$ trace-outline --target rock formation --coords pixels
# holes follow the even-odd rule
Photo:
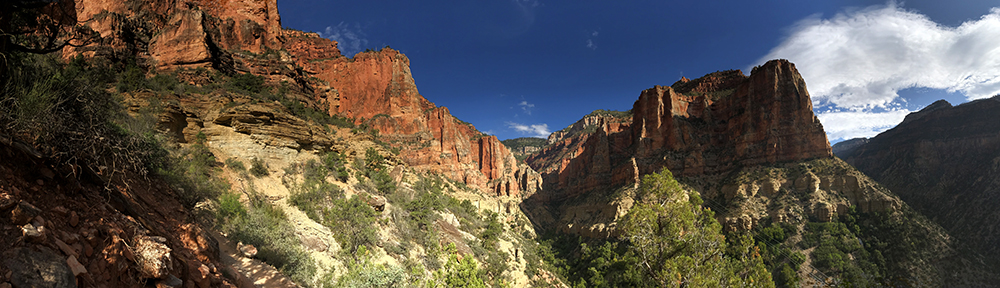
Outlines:
[[[803,80],[792,63],[785,60],[775,60],[754,68],[749,78],[736,70],[716,72],[694,80],[683,79],[669,87],[657,86],[643,91],[633,106],[631,122],[600,120],[595,133],[587,133],[567,138],[561,135],[550,137],[551,145],[527,159],[528,164],[542,173],[547,187],[578,193],[600,187],[615,187],[635,181],[640,176],[666,167],[679,176],[692,176],[729,171],[738,167],[832,157],[831,150],[821,124],[813,114],[811,102]]]
[[[839,156],[898,194],[902,200],[938,223],[958,239],[966,242],[984,253],[994,266],[1000,253],[1000,230],[996,224],[1000,214],[995,207],[1000,205],[1000,145],[1000,122],[995,118],[1000,112],[1000,96],[954,106],[941,100],[907,116],[901,124],[870,139],[868,143]]]
[[[311,106],[348,118],[377,130],[381,140],[401,149],[407,164],[422,171],[444,174],[450,178],[499,195],[521,196],[532,193],[541,187],[540,176],[525,165],[519,165],[510,152],[493,136],[484,135],[473,126],[452,116],[447,108],[436,106],[418,93],[409,69],[409,58],[393,49],[359,53],[352,58],[341,55],[336,42],[320,37],[316,34],[282,29],[275,0],[254,1],[242,0],[209,1],[205,0],[180,2],[156,1],[136,7],[127,1],[80,0],[75,2],[78,20],[100,33],[102,37],[90,45],[78,48],[69,47],[64,50],[64,58],[78,55],[115,57],[120,54],[138,55],[138,62],[162,70],[202,67],[212,67],[228,73],[247,72],[265,76],[272,85],[285,81],[298,83],[310,89],[311,99],[301,99]],[[217,124],[240,126],[247,133],[255,126],[242,120],[261,120],[256,116],[247,116],[245,112],[231,111],[245,116],[222,116]],[[278,140],[279,145],[289,146],[308,145],[313,143],[288,143]],[[285,131],[291,133],[311,133],[307,131]],[[303,137],[282,137],[278,139]]]
[[[352,59],[342,57],[332,49],[324,53],[299,41],[299,50],[289,51],[304,70],[318,78],[329,82],[329,86],[337,91],[338,97],[334,98],[318,96],[316,102],[326,102],[330,112],[353,118],[360,124],[368,125],[377,130],[382,140],[402,149],[403,157],[409,165],[424,171],[441,173],[452,179],[491,191],[499,195],[517,195],[534,193],[540,186],[539,177],[526,166],[519,166],[510,151],[494,136],[484,135],[473,126],[452,116],[446,107],[438,107],[419,95],[409,69],[409,59],[398,51],[388,48],[375,52],[361,52]],[[322,47],[322,42],[312,44]]]

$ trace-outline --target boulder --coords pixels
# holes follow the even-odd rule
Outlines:
[[[171,249],[164,243],[159,242],[148,236],[141,235],[133,238],[132,248],[135,251],[134,256],[135,260],[138,265],[138,269],[142,278],[156,278],[161,279],[168,276],[173,262],[171,254]]]
[[[800,177],[801,178],[796,179],[794,184],[797,191],[809,194],[815,193],[819,189],[820,185],[820,179],[815,175],[811,173],[807,173],[807,174]]]
[[[24,247],[17,247],[9,250],[3,254],[3,262],[5,266],[12,271],[10,282],[16,287],[77,287],[75,278],[73,272],[67,264],[67,260],[54,251],[46,247],[42,247],[35,249]]]
[[[766,179],[761,186],[761,193],[765,196],[769,197],[776,196],[780,190],[782,183],[776,179]]]
[[[237,242],[237,248],[245,257],[252,258],[258,253],[258,249],[254,246],[249,244],[245,244],[241,242]]]

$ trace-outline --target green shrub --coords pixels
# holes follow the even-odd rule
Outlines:
[[[268,170],[265,163],[261,160],[258,158],[254,158],[251,162],[252,167],[249,170],[251,174],[258,178],[266,176],[268,176],[270,172]]]
[[[349,174],[346,167],[346,163],[345,156],[340,153],[329,152],[321,158],[326,169],[334,173],[335,178],[342,182],[348,182]]]
[[[257,257],[280,270],[295,281],[301,283],[307,283],[315,273],[316,268],[311,257],[301,244],[286,216],[281,208],[265,202],[260,201],[253,204],[247,211],[246,216],[230,217],[223,223],[223,230],[227,232],[231,238],[258,247]]]
[[[230,168],[232,170],[237,172],[241,172],[246,171],[246,168],[244,164],[240,161],[234,158],[230,158],[225,161],[226,167]]]
[[[362,255],[360,260],[352,260],[348,261],[347,266],[348,271],[343,275],[338,278],[335,285],[324,285],[324,287],[339,287],[362,288],[391,287],[400,287],[408,284],[404,270],[397,266],[378,264],[373,264],[367,254],[367,249],[362,246],[357,253]]]
[[[270,90],[264,86],[264,77],[255,75],[248,73],[242,73],[231,77],[226,84],[227,89],[245,92],[254,95]]]
[[[488,250],[495,250],[503,229],[501,225],[497,220],[498,215],[491,211],[487,211],[483,221],[487,223],[485,228],[479,235],[482,242],[482,246]]]
[[[470,257],[464,257],[460,260],[456,254],[450,254],[448,260],[444,267],[434,273],[434,279],[428,283],[427,287],[456,287],[483,288],[487,287],[483,279],[485,272],[480,269],[475,261]]]
[[[394,181],[390,175],[384,170],[370,172],[369,175],[371,180],[375,186],[378,195],[386,195],[394,193],[396,189],[396,185]]]
[[[134,60],[132,60],[127,63],[123,72],[119,74],[118,81],[116,85],[118,92],[133,92],[137,90],[145,88],[147,84],[144,72],[135,64]]]
[[[155,91],[164,92],[175,92],[178,86],[183,88],[183,86],[177,78],[175,74],[157,74],[152,77],[148,79],[145,86],[150,89]]]
[[[205,144],[205,137],[204,133],[199,133],[194,144],[186,148],[175,151],[164,167],[158,170],[158,174],[166,178],[180,195],[183,203],[188,207],[193,207],[197,203],[206,199],[213,199],[229,191],[229,185],[223,181],[217,179],[212,176],[216,172],[216,159]]]
[[[247,215],[247,210],[239,200],[240,196],[234,193],[226,193],[219,196],[219,209],[217,210],[217,214],[220,219],[224,219],[244,217]]]
[[[344,247],[346,252],[353,253],[361,246],[368,246],[376,244],[378,240],[376,221],[377,212],[367,203],[355,195],[349,199],[333,199],[332,207],[323,208],[323,223],[328,226],[334,231],[342,231],[336,237],[338,241]]]
[[[39,150],[47,160],[60,165],[86,165],[95,170],[100,166],[113,168],[115,174],[128,171],[144,175],[158,168],[167,153],[159,144],[154,130],[134,130],[128,123],[134,121],[127,113],[118,96],[109,89],[120,75],[114,71],[122,68],[102,60],[88,61],[79,56],[66,64],[55,55],[39,55],[13,52],[5,54],[3,60],[8,69],[0,81],[0,124],[0,134],[8,135]],[[139,70],[140,79],[144,80]]]

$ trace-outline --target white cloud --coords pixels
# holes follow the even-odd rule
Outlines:
[[[963,93],[969,99],[985,98],[1000,93],[1000,8],[995,8],[979,19],[968,21],[957,27],[948,27],[934,22],[926,16],[890,3],[884,6],[873,6],[866,9],[840,13],[829,19],[821,19],[814,16],[801,21],[791,28],[791,35],[758,62],[779,58],[788,59],[794,63],[806,81],[816,107],[833,106],[850,109],[884,107],[898,99],[898,90],[915,87],[925,87]]]
[[[511,122],[507,122],[508,127],[513,129],[518,132],[524,134],[531,136],[545,138],[551,133],[548,128],[546,124],[534,124],[526,125],[518,123]]]
[[[528,101],[521,101],[518,105],[526,114],[531,115],[531,109],[535,107],[535,105],[527,102]]]
[[[597,47],[590,38],[589,40],[588,38],[586,47],[591,49],[596,51]]]
[[[595,37],[599,35],[599,32],[597,31],[593,31],[591,35]]]
[[[336,41],[340,50],[342,55],[352,56],[364,49],[365,49],[368,44],[367,36],[362,30],[360,24],[356,23],[353,26],[343,22],[342,22],[335,26],[329,26],[325,28],[325,31],[318,33],[323,37]]]
[[[905,109],[884,112],[860,111],[850,111],[822,112],[817,114],[828,136],[831,141],[839,139],[845,140],[860,137],[872,137],[899,124],[910,111]]]

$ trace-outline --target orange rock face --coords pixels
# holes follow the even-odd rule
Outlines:
[[[195,10],[184,10],[173,14],[168,24],[153,40],[148,49],[158,68],[170,68],[182,66],[207,66],[211,58],[207,36],[203,26],[203,12]]]
[[[341,57],[330,40],[313,38],[304,34],[293,43],[295,49],[289,49],[290,53],[304,69],[318,78],[328,82],[331,89],[337,90],[337,97],[317,96],[317,103],[325,103],[330,111],[349,117],[355,118],[357,123],[364,123],[378,130],[381,139],[401,149],[403,158],[410,165],[420,170],[443,174],[452,179],[502,195],[517,196],[533,193],[540,187],[540,176],[525,165],[518,166],[513,154],[494,136],[484,135],[473,126],[452,116],[446,107],[438,107],[419,94],[410,72],[408,57],[392,49],[359,53],[352,59]]]
[[[434,105],[418,93],[409,69],[409,58],[393,49],[360,53],[351,59],[341,55],[336,42],[322,38],[318,34],[282,29],[275,0],[199,0],[176,2],[162,0],[152,1],[139,8],[120,0],[76,0],[77,19],[101,33],[102,37],[88,47],[64,49],[64,57],[106,55],[116,55],[122,52],[134,53],[147,65],[163,70],[209,66],[228,71],[242,71],[266,76],[273,83],[284,81],[301,83],[313,92],[314,98],[310,106],[324,108],[331,113],[353,118],[378,130],[381,139],[400,149],[409,165],[423,171],[441,173],[452,179],[501,195],[521,196],[539,190],[541,177],[526,165],[518,165],[511,153],[493,136],[484,135],[469,124],[456,119],[446,108]],[[277,57],[258,57],[262,52],[277,51]],[[125,24],[137,23],[154,30],[146,31]],[[148,46],[141,40],[149,36]],[[123,30],[136,35],[124,35]],[[115,17],[100,16],[112,13]],[[311,81],[312,76],[322,81]]]
[[[549,198],[569,197],[601,187],[619,186],[637,181],[638,177],[666,168],[679,177],[724,172],[739,167],[833,156],[822,126],[813,114],[810,99],[803,80],[792,63],[785,60],[774,60],[754,69],[749,77],[736,70],[712,73],[696,80],[683,79],[669,87],[657,86],[643,91],[633,107],[632,123],[601,123],[596,132],[562,139],[526,160],[531,166],[542,173],[547,187],[563,192],[552,194]]]

